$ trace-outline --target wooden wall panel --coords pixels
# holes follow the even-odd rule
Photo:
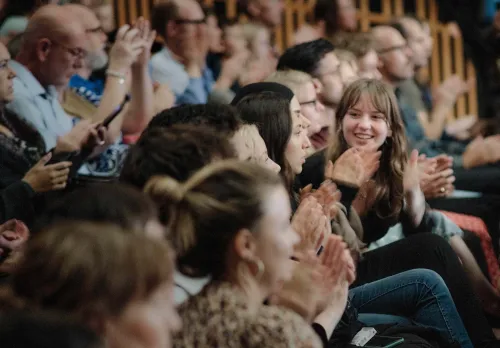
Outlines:
[[[473,77],[475,73],[471,62],[464,60],[462,40],[450,36],[449,27],[437,21],[438,11],[435,0],[380,0],[380,11],[376,12],[370,8],[370,0],[357,0],[359,26],[360,30],[367,31],[374,24],[388,23],[394,17],[405,13],[405,5],[409,4],[418,17],[429,22],[434,40],[434,47],[427,73],[430,77],[431,85],[436,86],[451,75],[457,74],[463,78]],[[283,25],[275,31],[276,45],[279,50],[283,50],[291,44],[294,31],[310,17],[315,0],[285,0],[286,8],[283,15]],[[150,17],[150,11],[153,5],[166,0],[113,0],[117,21],[119,25],[132,22],[139,16]],[[454,114],[449,117],[468,114],[477,114],[477,95],[475,89],[458,100]],[[235,18],[239,16],[237,4],[239,0],[200,0],[209,5],[219,4],[224,8],[225,14],[228,18]]]

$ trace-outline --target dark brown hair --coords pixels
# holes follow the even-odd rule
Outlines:
[[[156,31],[159,35],[166,39],[166,32],[165,32],[168,22],[174,20],[178,18],[179,11],[179,7],[176,1],[168,1],[166,2],[160,3],[155,6],[152,11],[151,23],[152,29]]]
[[[363,57],[371,50],[375,49],[373,38],[370,33],[350,33],[345,32],[336,34],[330,38],[332,42],[337,48],[352,52],[358,59]]]
[[[177,125],[168,128],[156,127],[145,131],[135,145],[130,149],[121,172],[120,181],[127,183],[142,190],[147,181],[155,175],[167,175],[181,182],[186,181],[193,173],[217,159],[236,158],[234,149],[225,136],[217,134],[215,130],[209,127],[190,125]]]
[[[280,175],[282,176],[286,187],[290,194],[292,193],[295,176],[291,167],[285,157],[285,151],[292,134],[293,123],[290,108],[290,100],[275,92],[264,91],[259,93],[251,94],[241,99],[236,106],[240,113],[242,119],[249,124],[253,124],[257,126],[260,134],[266,145],[268,152],[269,158],[279,165],[281,169]]]
[[[22,303],[24,308],[33,309],[54,310],[68,313],[81,322],[89,324],[93,319],[112,316],[119,316],[131,301],[146,299],[163,284],[172,280],[174,268],[173,259],[174,254],[167,242],[153,239],[130,231],[125,231],[113,225],[74,222],[57,225],[37,235],[28,243],[21,261],[13,273],[10,284],[11,297],[17,299],[18,304]]]

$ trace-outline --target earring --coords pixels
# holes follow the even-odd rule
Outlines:
[[[265,271],[265,266],[263,262],[259,259],[255,260],[251,260],[250,263],[254,265],[257,269],[257,273],[254,276],[258,282],[259,281],[260,281]]]

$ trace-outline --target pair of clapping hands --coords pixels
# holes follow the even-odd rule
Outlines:
[[[270,298],[270,303],[285,306],[295,311],[308,320],[312,320],[319,314],[326,311],[332,315],[341,316],[347,303],[348,289],[349,285],[353,283],[356,277],[356,266],[350,252],[340,236],[332,235],[331,222],[338,213],[338,203],[341,197],[341,193],[331,179],[345,182],[347,178],[352,179],[354,174],[356,182],[365,180],[358,175],[360,171],[359,165],[363,166],[363,172],[369,179],[378,167],[380,153],[367,154],[360,150],[349,150],[340,157],[335,166],[330,162],[324,175],[328,178],[317,190],[313,190],[311,185],[306,186],[300,193],[300,204],[292,219],[292,226],[302,239],[295,249],[295,256],[294,267],[294,274],[291,280],[284,285],[282,289]],[[366,169],[366,163],[370,163]]]
[[[429,199],[441,197],[446,197],[452,194],[454,190],[453,184],[455,180],[452,167],[453,159],[449,156],[443,154],[432,158],[428,158],[424,155],[419,156],[418,162],[420,171],[420,185],[421,189],[424,194],[426,199]]]

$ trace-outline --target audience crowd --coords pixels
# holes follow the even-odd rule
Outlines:
[[[500,347],[500,215],[500,137],[473,114],[451,122],[447,118],[461,95],[468,92],[474,82],[453,75],[435,89],[421,76],[430,60],[434,42],[429,23],[408,14],[362,33],[358,30],[354,0],[315,0],[312,22],[296,30],[293,46],[280,53],[274,48],[274,29],[281,25],[285,0],[247,0],[238,2],[247,21],[229,20],[197,0],[164,0],[155,5],[150,16],[117,28],[110,0],[30,1],[0,0],[0,344],[2,348],[48,347],[77,348],[263,347]]]

